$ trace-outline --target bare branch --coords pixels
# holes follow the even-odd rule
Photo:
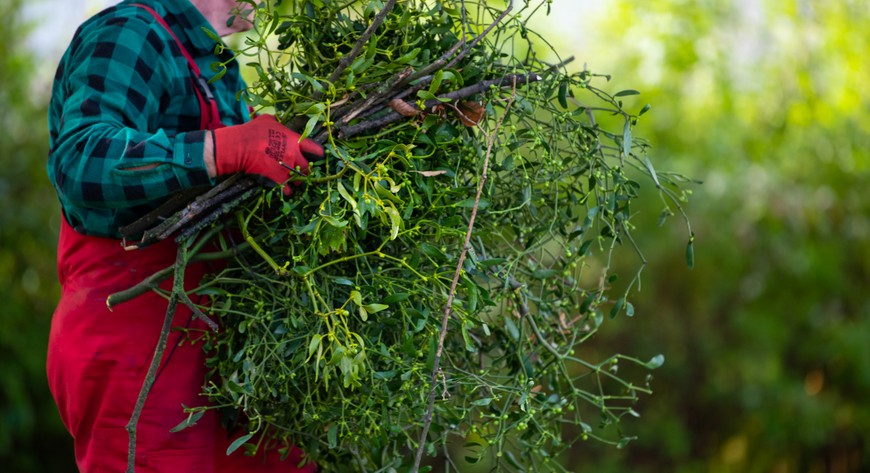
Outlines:
[[[153,356],[138,396],[130,419],[126,427],[128,434],[128,459],[126,473],[135,473],[136,442],[138,422],[148,395],[155,381],[163,355],[167,345],[168,338],[179,297],[184,291],[184,271],[187,261],[187,246],[180,245],[177,254],[174,269],[175,278],[165,317]]]
[[[514,84],[518,86],[541,80],[541,77],[533,73],[522,75],[510,74],[498,79],[485,80],[473,85],[444,94],[437,99],[427,100],[424,107],[428,108],[440,104],[444,100],[452,101],[470,97],[487,90],[493,86],[502,87],[507,85]],[[348,138],[367,131],[380,128],[406,118],[397,112],[391,112],[382,117],[362,122],[339,130],[339,135],[343,138]]]
[[[350,53],[341,58],[337,67],[329,77],[328,82],[332,83],[339,79],[344,71],[359,55],[368,41],[377,29],[382,25],[390,11],[395,7],[397,0],[388,0],[381,11],[376,15],[369,26],[358,39]],[[318,92],[313,95],[316,102],[322,94]]]
[[[487,177],[487,172],[496,136],[514,100],[516,91],[516,77],[514,77],[514,84],[511,95],[508,100],[503,113],[493,130],[487,138],[487,147],[479,183],[467,227],[464,244],[459,256],[442,318],[438,343],[433,362],[433,367],[430,382],[430,389],[427,410],[424,416],[424,422],[418,444],[412,473],[417,473],[425,450],[426,439],[433,418],[435,398],[438,385],[438,375],[442,372],[440,366],[454,298],[470,243],[483,190]]]

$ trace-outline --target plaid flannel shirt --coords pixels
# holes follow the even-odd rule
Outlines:
[[[223,122],[228,125],[246,122],[250,118],[247,106],[236,98],[236,93],[245,88],[237,63],[225,52],[218,57],[214,53],[216,43],[202,28],[212,28],[198,10],[186,0],[127,0],[96,15],[81,25],[60,62],[53,85],[49,113],[50,147],[48,163],[48,175],[57,192],[66,219],[79,233],[117,238],[119,228],[132,222],[158,206],[176,191],[211,182],[203,161],[203,144],[207,132],[199,130],[200,109],[188,65],[174,39],[146,10],[129,4],[137,3],[149,6],[162,16],[195,60],[206,80],[215,76],[211,66],[215,61],[228,62],[225,76],[210,84]]]

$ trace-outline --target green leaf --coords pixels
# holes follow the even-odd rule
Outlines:
[[[362,67],[366,61],[366,57],[364,55],[356,58],[351,64],[348,68],[354,73],[362,72],[366,69]]]
[[[656,172],[649,158],[644,158],[644,163],[652,178],[658,189],[662,187],[660,183]]]
[[[361,292],[355,290],[350,292],[350,298],[357,306],[363,306],[362,301]]]
[[[476,400],[472,402],[471,403],[472,406],[479,406],[477,407],[487,406],[492,403],[493,398],[489,397],[485,398],[484,398]]]
[[[307,138],[313,132],[314,128],[322,116],[318,115],[312,115],[308,120],[305,127],[303,132],[301,135],[301,139]]]
[[[510,464],[514,467],[518,469],[518,471],[525,471],[524,467],[517,459],[513,452],[509,451],[505,451],[505,456]]]
[[[428,90],[433,96],[439,91],[444,76],[444,72],[442,70],[438,70],[434,75],[429,87]]]
[[[511,316],[506,316],[504,320],[505,326],[511,338],[518,341],[520,334],[518,328],[514,321],[509,317]]]
[[[411,61],[417,57],[421,51],[421,48],[415,48],[396,59],[393,63],[400,64],[405,64]]]
[[[324,87],[316,80],[312,77],[298,72],[293,72],[289,75],[294,79],[305,81],[309,83],[315,91],[322,92]]]
[[[469,324],[465,321],[462,322],[461,329],[462,335],[465,343],[465,347],[468,352],[476,352],[477,348],[470,334],[469,329]]]
[[[348,222],[344,220],[341,220],[329,215],[323,215],[322,213],[321,217],[324,222],[333,227],[338,228],[343,228],[347,226]]]
[[[632,89],[626,89],[615,93],[613,97],[623,97],[628,96],[639,95],[640,93],[639,91]]]
[[[628,157],[631,151],[632,144],[631,123],[630,119],[627,118],[624,123],[623,136],[623,145],[622,143],[623,151],[623,156]]]
[[[665,207],[661,212],[658,219],[658,225],[659,227],[663,226],[666,222],[668,218],[672,217],[674,214],[672,210],[668,207]]]
[[[227,456],[231,454],[239,448],[253,436],[253,432],[240,437],[230,444],[226,452]]]
[[[205,414],[206,410],[200,410],[192,413],[183,421],[174,427],[170,431],[171,433],[175,433],[192,426]]]
[[[330,449],[336,449],[338,445],[337,437],[338,431],[338,424],[332,424],[329,428],[327,434],[328,443]]]
[[[448,259],[443,251],[437,247],[429,243],[423,243],[420,245],[420,249],[426,256],[430,258],[438,264],[445,263]]]
[[[613,318],[621,311],[624,306],[626,302],[626,301],[625,297],[620,297],[616,302],[610,312],[610,317]]]
[[[465,199],[454,204],[456,207],[467,208],[473,208],[475,204],[476,199],[472,198],[468,198],[470,199]],[[487,199],[481,199],[478,203],[478,209],[484,209],[489,207],[490,203]]]
[[[220,63],[216,62],[211,64],[211,69],[217,73],[211,78],[208,81],[209,84],[213,83],[221,79],[225,75],[227,71],[227,67]]]
[[[373,373],[373,377],[376,379],[383,380],[389,380],[395,377],[398,371],[394,370],[389,370],[387,371],[378,371]]]
[[[209,38],[218,43],[222,43],[222,40],[220,36],[215,32],[214,32],[212,28],[205,27],[201,27],[201,29]]]
[[[314,353],[316,351],[320,348],[321,344],[322,334],[314,334],[309,344],[308,349],[308,356],[309,360]]]
[[[665,358],[663,354],[658,354],[650,359],[650,360],[643,365],[648,369],[656,369],[662,366],[665,362]]]
[[[417,97],[423,100],[440,100],[436,95],[431,92],[427,90],[419,90],[417,93]]]
[[[686,249],[686,254],[685,254],[687,266],[691,269],[689,270],[694,269],[695,261],[694,251],[693,244],[693,238],[689,240]]]
[[[357,202],[350,194],[343,185],[341,181],[337,181],[337,188],[340,195],[350,204],[352,209],[356,210],[357,206]]]
[[[646,113],[651,109],[651,105],[650,104],[646,104],[640,111],[637,116],[641,116]]]
[[[370,313],[376,313],[386,309],[390,307],[389,306],[385,304],[373,303],[372,304],[368,304],[364,306]]]
[[[401,292],[399,293],[395,293],[386,297],[381,301],[385,304],[391,304],[407,300],[410,296],[410,293]]]
[[[501,264],[508,260],[504,258],[491,258],[483,260],[477,262],[477,265],[482,269],[484,269]]]
[[[567,97],[568,89],[568,85],[567,81],[562,81],[559,87],[558,94],[558,101],[561,107],[567,109],[568,107]]]
[[[394,241],[397,237],[399,232],[403,224],[403,221],[398,211],[391,202],[385,209],[385,213],[389,216],[391,226],[390,231],[390,239]]]

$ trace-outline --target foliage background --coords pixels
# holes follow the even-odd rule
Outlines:
[[[636,236],[650,264],[635,300],[636,317],[614,319],[594,342],[607,350],[647,356],[663,352],[668,362],[655,372],[655,393],[637,408],[644,417],[625,426],[641,437],[624,451],[589,443],[564,461],[577,471],[618,472],[870,472],[870,263],[870,93],[867,60],[870,55],[870,4],[864,1],[687,0],[582,2],[553,0],[553,16],[539,27],[563,52],[577,56],[575,66],[613,75],[612,90],[639,88],[638,108],[648,101],[653,107],[635,131],[650,141],[656,169],[672,169],[703,180],[688,208],[697,236],[695,270],[688,271],[681,255],[685,229],[675,222],[660,228],[655,225],[660,208],[652,191],[646,208],[638,208]],[[58,206],[45,176],[47,83],[57,58],[37,55],[24,41],[31,25],[19,16],[22,0],[0,2],[0,208],[0,276],[6,282],[0,290],[5,309],[0,321],[0,463],[13,472],[73,472],[71,444],[47,391],[43,367],[50,316],[58,294],[54,269]],[[638,261],[625,259],[625,275]]]

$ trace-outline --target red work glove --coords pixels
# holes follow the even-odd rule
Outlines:
[[[309,139],[299,141],[300,135],[282,125],[271,115],[260,115],[248,123],[215,129],[213,132],[215,148],[214,152],[217,175],[223,175],[241,172],[260,176],[282,186],[285,195],[291,195],[291,188],[285,184],[295,169],[304,174],[307,173],[308,159],[322,159],[324,155],[323,149],[315,142]]]

